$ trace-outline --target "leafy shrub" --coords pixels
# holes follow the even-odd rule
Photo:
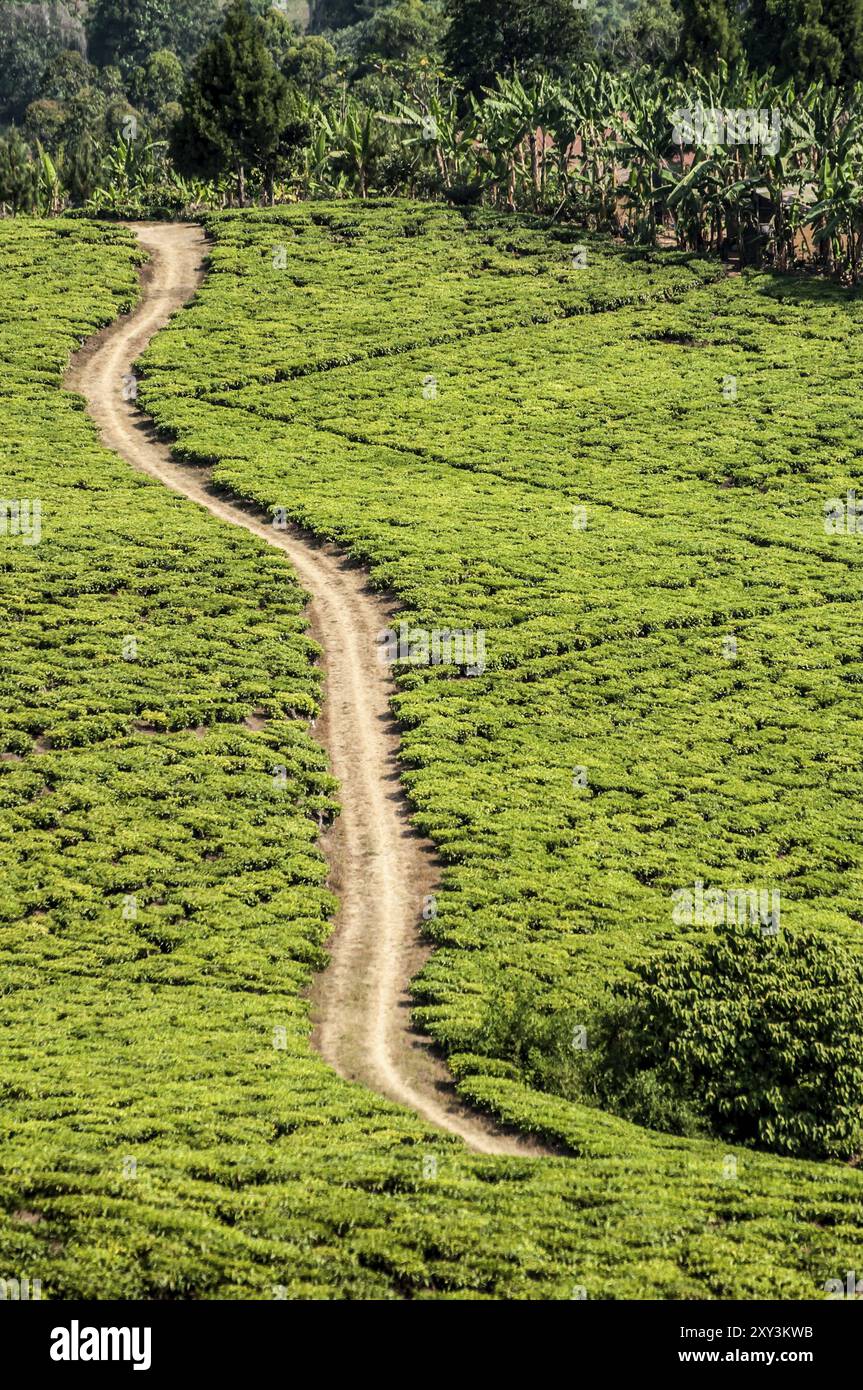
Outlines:
[[[849,1159],[859,1149],[863,1132],[863,1059],[860,1048],[860,1027],[863,1016],[863,961],[846,948],[810,931],[764,936],[759,929],[725,925],[701,948],[680,946],[637,967],[634,979],[616,987],[616,1004],[604,1022],[600,1055],[605,1072],[599,1086],[606,1102],[640,1123],[690,1134],[700,1123],[724,1139],[798,1157]]]
[[[488,1004],[477,1044],[480,1053],[513,1064],[521,1079],[537,1089],[572,1100],[580,1097],[584,1091],[585,1069],[576,1031],[582,1026],[570,1011],[549,1014],[538,1011],[534,990],[525,983],[495,994]]]

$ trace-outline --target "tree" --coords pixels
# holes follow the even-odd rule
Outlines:
[[[207,43],[194,64],[183,95],[183,114],[172,134],[172,153],[182,172],[214,175],[231,166],[237,178],[239,206],[245,206],[247,169],[258,168],[264,173],[271,199],[274,177],[303,136],[304,126],[296,116],[293,90],[275,65],[266,43],[264,26],[242,0],[234,0],[224,14],[223,28]]]
[[[31,102],[44,95],[41,89],[41,76],[52,58],[65,49],[84,48],[83,28],[70,14],[64,4],[4,4],[0,5],[0,52],[2,56],[0,67],[0,122],[19,117]]]
[[[740,57],[742,49],[736,14],[727,0],[679,0],[682,19],[680,54],[682,60],[703,73],[712,70],[719,60],[730,63]]]
[[[94,83],[98,77],[97,70],[76,50],[63,50],[51,59],[41,74],[39,85],[41,98],[58,101],[66,101],[77,95],[83,88]]]
[[[598,0],[592,13],[591,30],[599,56],[616,67],[631,70],[647,65],[654,69],[666,67],[673,62],[680,48],[681,14],[674,0]]]
[[[446,0],[445,11],[448,23],[443,42],[445,63],[449,70],[461,79],[467,90],[477,94],[482,87],[492,85],[496,75],[526,78],[564,75],[592,55],[593,47],[584,13],[567,0]]]
[[[101,172],[101,157],[99,148],[90,134],[84,134],[67,149],[65,175],[67,187],[73,202],[81,205],[91,197],[99,184]]]
[[[359,47],[359,56],[361,60],[375,56],[391,61],[408,61],[416,55],[434,53],[439,39],[439,25],[430,7],[419,0],[398,0],[394,3],[377,7],[364,25]]]
[[[110,65],[99,70],[98,87],[108,100],[125,95],[126,89],[124,78],[120,69],[114,65]]]
[[[170,49],[182,58],[190,58],[198,51],[217,21],[219,12],[218,0],[95,0],[87,22],[88,46],[91,59],[100,65],[117,64],[127,75],[136,67],[144,64],[152,53],[162,49]]]
[[[336,71],[337,61],[334,48],[326,39],[318,35],[299,34],[293,24],[276,9],[271,9],[262,17],[267,45],[276,65],[285,77],[310,97],[320,97],[321,90]]]
[[[327,30],[336,30],[359,22],[364,16],[364,7],[360,0],[310,0],[309,31],[314,34]]]
[[[841,44],[843,57],[840,69],[840,78],[847,84],[863,79],[863,0],[824,0],[823,11],[823,20]]]
[[[687,1133],[701,1128],[729,1142],[747,1144],[794,1157],[850,1159],[863,1144],[863,1057],[859,1045],[863,1000],[863,958],[849,948],[813,932],[764,932],[759,925],[745,926],[725,922],[703,947],[679,946],[636,968],[634,979],[617,986],[615,1006],[598,1035],[605,1076],[597,1088],[605,1102],[638,1122]]]
[[[63,137],[66,119],[66,112],[62,103],[49,99],[41,99],[30,103],[25,112],[24,133],[28,141],[34,144],[38,140],[48,151],[56,151]]]
[[[39,170],[26,143],[13,125],[5,139],[0,138],[0,203],[10,208],[13,214],[33,211],[38,197],[39,179]]]
[[[294,45],[288,48],[280,65],[283,75],[310,98],[316,97],[320,99],[334,83],[337,64],[336,54],[331,44],[320,36],[303,35],[296,37]]]
[[[65,118],[63,133],[64,142],[75,144],[89,136],[99,141],[105,133],[105,123],[108,101],[103,91],[96,86],[88,86],[83,88],[64,104]]]
[[[136,102],[151,112],[159,112],[165,105],[179,101],[184,85],[183,67],[177,55],[168,49],[161,49],[152,54],[145,65],[135,70],[132,89]]]
[[[760,69],[775,67],[780,77],[798,77],[802,83],[818,80],[852,82],[863,78],[863,0],[751,0],[745,34],[747,53],[753,65]]]

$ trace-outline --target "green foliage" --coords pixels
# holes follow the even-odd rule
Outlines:
[[[796,78],[800,81],[855,82],[863,79],[863,0],[751,0],[745,15],[746,48],[752,62],[760,67],[773,67],[783,76]]]
[[[582,1053],[582,1025],[573,1012],[542,1014],[537,1011],[535,992],[531,984],[517,984],[514,988],[500,990],[492,995],[477,1035],[476,1047],[482,1058],[473,1057],[467,1071],[481,1070],[491,1075],[507,1076],[523,1082],[530,1087],[572,1101],[590,1098],[590,1078]],[[456,1075],[465,1069],[465,1058],[456,1063]]]
[[[468,91],[475,92],[493,83],[495,76],[535,77],[541,74],[564,75],[591,55],[592,45],[584,13],[566,0],[447,0],[444,10],[449,21],[444,40],[444,55],[448,70],[460,79]]]
[[[152,112],[160,112],[167,104],[179,102],[184,83],[183,67],[177,55],[168,49],[155,51],[143,66],[135,72],[133,94],[138,104]]]
[[[720,62],[731,63],[742,54],[738,22],[738,10],[727,0],[679,0],[682,17],[680,58],[701,72],[712,72]]]
[[[607,988],[671,933],[658,865],[684,883],[713,844],[713,875],[787,874],[807,918],[854,941],[861,875],[852,647],[839,675],[828,655],[848,637],[859,563],[847,540],[812,534],[809,509],[825,488],[843,488],[861,423],[846,386],[861,336],[853,302],[832,288],[760,278],[709,287],[715,267],[589,239],[587,269],[571,269],[572,232],[478,210],[344,203],[213,219],[213,272],[199,297],[148,350],[142,392],[187,456],[217,459],[219,477],[343,540],[428,623],[449,616],[486,624],[492,665],[481,678],[416,667],[399,677],[405,775],[419,822],[441,843],[446,879],[432,927],[438,946],[417,993],[429,1027],[450,1052],[462,1093],[526,1129],[553,1134],[570,1153],[544,1160],[485,1159],[330,1071],[310,1049],[306,988],[320,964],[332,906],[315,840],[336,791],[306,722],[321,693],[298,586],[273,550],[209,518],[102,449],[78,400],[58,387],[69,349],[133,300],[135,247],[124,230],[77,221],[0,223],[4,493],[43,498],[43,540],[32,548],[3,535],[0,581],[14,637],[4,662],[0,818],[5,1039],[0,1074],[7,1133],[0,1157],[0,1268],[40,1277],[51,1298],[375,1298],[569,1299],[577,1283],[593,1298],[813,1298],[852,1261],[859,1237],[860,1172],[740,1149],[737,1181],[725,1180],[726,1143],[660,1135],[524,1080],[554,1081],[541,1049],[550,1028],[509,998],[529,991],[540,1019],[586,1021]],[[704,390],[705,376],[737,370],[750,391],[746,429]],[[716,638],[732,612],[741,637],[742,666],[717,661]],[[573,501],[588,503],[588,531],[571,531]],[[590,763],[588,788],[573,790],[572,762]],[[272,764],[287,768],[284,793],[272,795]],[[441,383],[434,403],[420,393],[429,370]],[[273,268],[276,244],[289,249],[288,271]],[[756,825],[764,860],[751,859]]]
[[[63,3],[6,3],[0,4],[0,51],[2,58],[0,69],[0,121],[20,120],[30,102],[46,94],[42,91],[42,77],[47,65],[65,50],[84,48],[83,29],[78,18],[71,13],[71,8]]]
[[[637,70],[646,65],[656,70],[670,66],[679,52],[682,17],[675,0],[607,0],[596,0],[589,11],[592,34],[598,55],[605,61],[611,61],[616,68]]]
[[[310,99],[315,95],[321,100],[332,83],[337,64],[335,51],[330,43],[322,36],[298,34],[294,26],[277,9],[271,9],[264,17],[266,43],[277,67],[285,78],[303,92]]]
[[[185,60],[196,53],[217,21],[220,9],[219,0],[92,0],[87,19],[88,52],[92,60],[101,66],[116,65],[129,75],[135,67],[145,64],[154,52],[168,48]]]
[[[282,65],[283,74],[310,98],[323,92],[336,70],[336,55],[331,45],[320,36],[296,36],[295,41],[285,49]]]
[[[373,13],[369,22],[367,49],[369,55],[377,55],[386,61],[414,62],[420,55],[434,54],[440,34],[441,28],[436,12],[421,0],[400,0],[397,3],[377,8]]]
[[[362,18],[365,7],[361,0],[310,0],[309,28],[312,33],[316,34],[323,31],[340,29],[356,23]]]
[[[85,59],[82,54],[74,50],[64,50],[55,56],[47,65],[43,71],[40,83],[40,96],[48,100],[67,101],[76,96],[86,87],[94,85],[98,79],[97,69]]]
[[[395,0],[395,3],[376,5],[366,18],[333,36],[341,56],[350,60],[354,79],[373,69],[384,68],[394,64],[405,64],[414,72],[423,60],[436,59],[443,28],[441,8],[424,0]]]
[[[40,178],[40,168],[27,144],[13,126],[5,138],[0,137],[0,205],[5,205],[14,215],[20,212],[33,212],[37,203]]]
[[[267,44],[264,26],[242,0],[234,0],[225,13],[221,29],[205,47],[195,62],[184,96],[183,114],[173,134],[172,150],[182,172],[217,173],[227,164],[237,173],[239,204],[244,205],[246,169],[250,166],[263,169],[271,186],[280,163],[303,137],[306,128],[295,109],[291,88],[275,65]]]
[[[99,185],[102,172],[102,158],[96,142],[92,137],[84,135],[74,143],[66,158],[64,165],[64,176],[71,199],[80,204],[85,204],[93,195]]]
[[[23,131],[27,141],[34,145],[37,141],[49,149],[57,149],[63,138],[66,126],[67,114],[62,104],[58,101],[45,99],[32,102],[26,109]]]
[[[702,1127],[734,1143],[747,1144],[798,1157],[847,1159],[858,1155],[863,1137],[863,1065],[859,1045],[863,1000],[863,959],[849,949],[811,932],[769,934],[756,927],[725,923],[701,948],[679,947],[636,966],[635,979],[616,986],[616,1004],[604,1024],[599,1045],[607,1071],[602,1087],[605,1100],[616,1100],[623,1114],[644,1123],[657,1124],[657,1098],[664,1098],[670,1115],[679,1106],[702,1119]]]

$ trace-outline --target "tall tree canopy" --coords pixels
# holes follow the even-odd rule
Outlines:
[[[863,0],[750,0],[746,29],[747,53],[755,68],[775,67],[780,75],[798,78],[802,81],[824,79],[830,82],[852,82],[863,78]]]
[[[309,30],[313,33],[346,27],[354,24],[365,18],[368,6],[363,4],[361,0],[310,0],[309,15]]]
[[[700,71],[710,71],[718,61],[732,62],[741,56],[742,48],[738,22],[738,9],[728,0],[679,0],[682,22],[680,53],[682,60]]]
[[[467,89],[476,91],[483,86],[492,85],[496,74],[532,77],[542,74],[561,75],[591,55],[593,46],[584,12],[573,5],[571,0],[446,0],[446,14],[449,22],[444,41],[444,54],[447,67],[462,79]]]
[[[220,7],[217,0],[94,0],[87,23],[88,50],[91,60],[101,65],[117,65],[125,72],[145,63],[152,52],[164,49],[172,50],[182,58],[189,58],[197,52],[217,21]]]
[[[228,166],[237,173],[240,205],[244,205],[246,170],[256,168],[262,170],[270,187],[280,164],[306,132],[303,124],[294,117],[294,91],[276,66],[267,45],[265,29],[260,19],[251,13],[244,0],[234,0],[225,13],[222,28],[205,46],[194,63],[183,97],[183,113],[172,135],[172,154],[182,170],[213,175]]]
[[[0,3],[0,122],[20,118],[29,103],[47,94],[42,89],[42,75],[48,63],[64,50],[83,49],[85,40],[82,25],[64,3],[45,4],[29,3],[16,4]]]

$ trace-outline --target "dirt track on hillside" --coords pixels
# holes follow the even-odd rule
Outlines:
[[[322,648],[326,683],[323,712],[313,733],[323,741],[340,785],[341,817],[321,841],[330,869],[330,884],[341,904],[331,942],[331,964],[317,978],[313,993],[314,1045],[336,1072],[410,1108],[432,1124],[459,1136],[473,1149],[481,1153],[535,1155],[545,1151],[527,1138],[503,1131],[459,1102],[446,1067],[411,1025],[408,983],[428,956],[420,928],[423,898],[434,890],[436,870],[432,849],[410,828],[407,805],[399,783],[398,733],[390,712],[391,680],[379,657],[378,634],[390,624],[394,610],[368,589],[366,572],[334,549],[296,531],[276,531],[262,514],[212,488],[209,469],[178,464],[133,402],[123,399],[123,380],[153,335],[192,297],[204,276],[205,237],[197,225],[129,223],[151,256],[142,274],[143,294],[136,309],[93,337],[74,358],[64,384],[84,396],[104,442],[134,466],[201,505],[220,520],[242,527],[285,553],[310,597],[311,632]]]

